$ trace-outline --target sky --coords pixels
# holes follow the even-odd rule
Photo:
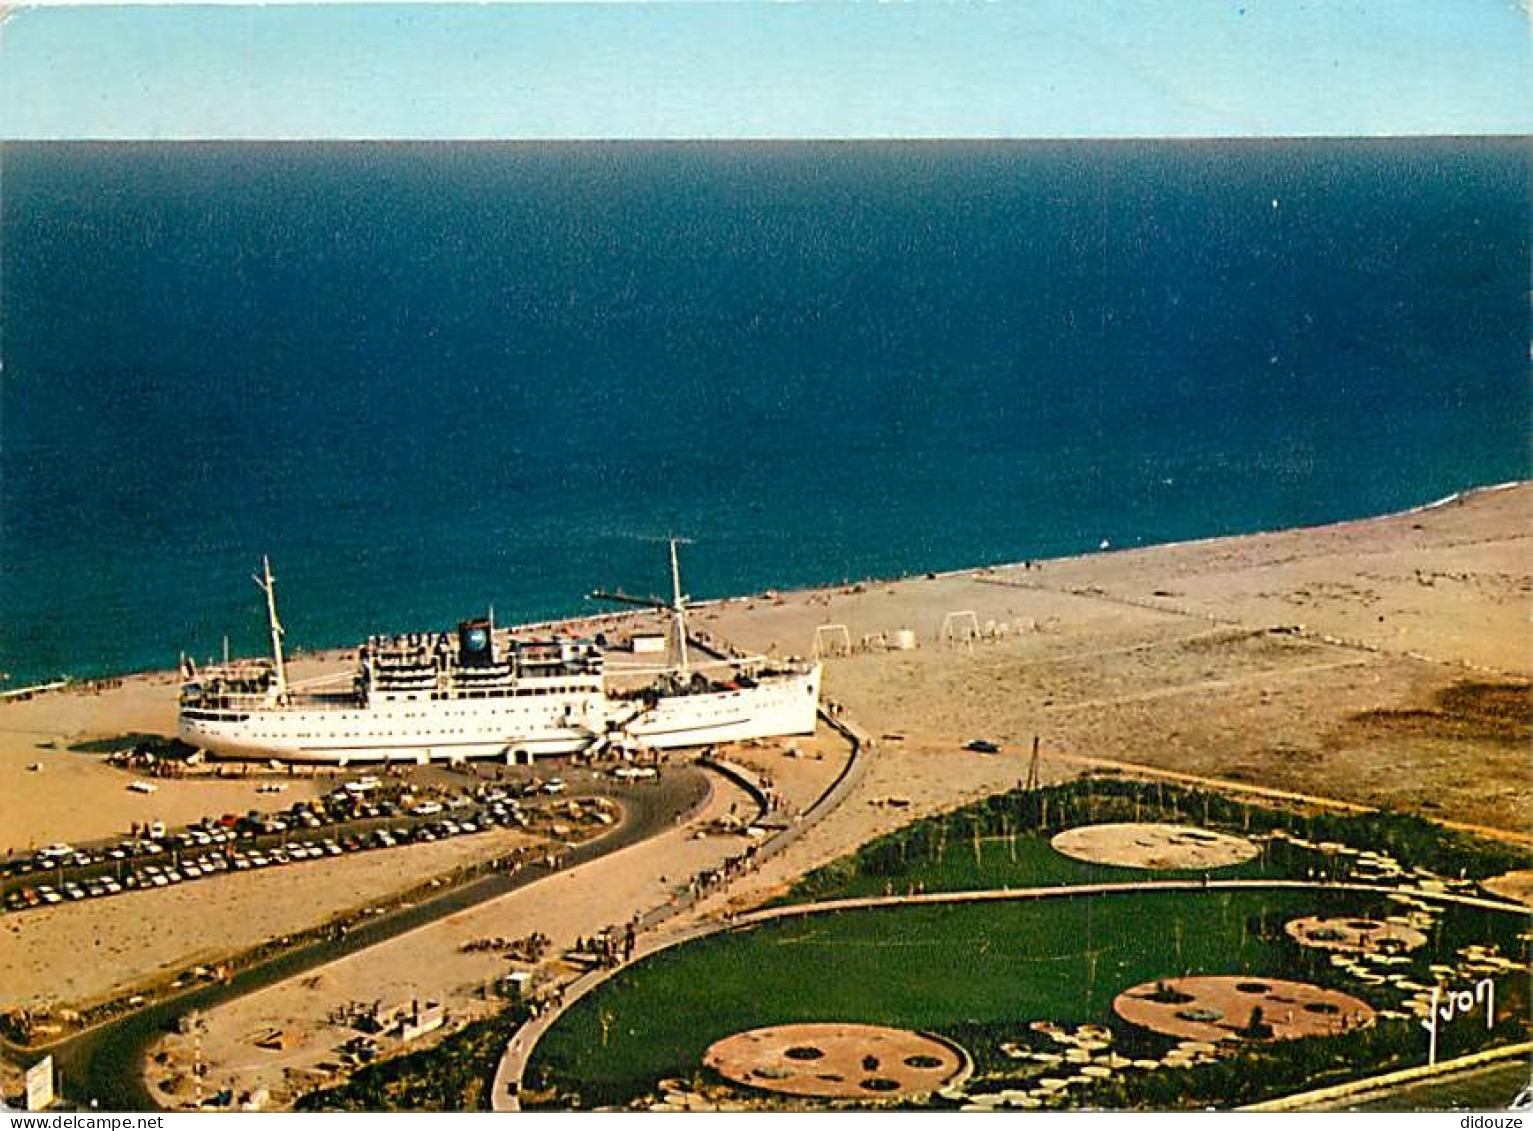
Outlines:
[[[1515,0],[998,0],[988,3],[768,3],[710,2],[592,3],[51,6],[13,8],[0,26],[0,139],[438,139],[1343,136],[1528,133],[1533,104],[1527,8]]]

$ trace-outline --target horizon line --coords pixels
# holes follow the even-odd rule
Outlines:
[[[942,144],[1099,142],[1103,143],[1158,142],[1201,143],[1233,142],[1274,143],[1305,141],[1511,141],[1528,140],[1533,134],[1522,132],[1478,133],[1280,134],[1268,135],[1218,134],[1076,135],[878,135],[814,136],[758,135],[702,136],[579,136],[517,137],[489,136],[441,137],[421,136],[293,136],[125,137],[79,136],[42,137],[0,137],[0,146],[11,144],[551,144],[828,144],[935,143]]]

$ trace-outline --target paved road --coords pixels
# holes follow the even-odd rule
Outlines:
[[[534,883],[549,873],[538,865],[509,875],[493,872],[431,899],[390,912],[351,930],[343,939],[318,941],[241,970],[228,983],[206,985],[153,1004],[42,1049],[6,1050],[10,1059],[30,1064],[51,1051],[67,1101],[84,1108],[92,1099],[106,1111],[158,1111],[143,1081],[143,1061],[148,1046],[187,1011],[208,1009],[394,937],[432,921]],[[671,827],[706,801],[711,788],[703,771],[693,766],[667,768],[658,781],[634,785],[602,784],[601,793],[622,803],[625,817],[610,833],[563,853],[561,867],[570,867],[637,843]]]
[[[1360,1099],[1342,1100],[1306,1108],[1315,1111],[1408,1112],[1437,1111],[1489,1111],[1506,1110],[1522,1090],[1533,1087],[1533,1067],[1526,1058],[1513,1062],[1398,1087]]]

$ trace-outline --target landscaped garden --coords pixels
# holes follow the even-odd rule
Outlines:
[[[1097,779],[1030,793],[1015,792],[914,824],[804,878],[787,901],[1184,878],[1198,881],[1190,888],[886,907],[785,917],[697,940],[624,969],[562,1017],[537,1045],[525,1081],[530,1096],[553,1108],[653,1104],[659,1087],[756,1105],[794,1102],[763,1088],[731,1086],[702,1066],[712,1043],[744,1031],[796,1022],[866,1023],[941,1034],[972,1058],[973,1076],[924,1098],[881,1102],[952,1107],[1225,1106],[1424,1060],[1423,1000],[1434,981],[1455,987],[1496,975],[1498,1022],[1444,1028],[1440,1056],[1526,1037],[1528,916],[1422,898],[1396,889],[1471,892],[1473,878],[1524,865],[1522,853],[1388,814],[1341,816],[1293,813],[1141,782]],[[1114,999],[1129,988],[1189,974],[1246,976],[1254,994],[1260,979],[1289,979],[1345,994],[1368,1007],[1326,1036],[1267,1041],[1261,1013],[1216,1018],[1232,1031],[1218,1046],[1146,1031],[1115,1014]],[[1063,856],[1049,842],[1060,830],[1110,822],[1168,822],[1249,836],[1259,849],[1247,862],[1205,871],[1109,867]],[[1310,916],[1409,924],[1416,950],[1345,954],[1301,942],[1284,930],[1289,921]],[[1230,877],[1377,883],[1378,893],[1312,888],[1231,889],[1203,883]],[[1425,858],[1450,878],[1410,872]]]
[[[1268,878],[1357,880],[1366,883],[1389,870],[1368,868],[1362,854],[1391,857],[1406,870],[1419,866],[1445,877],[1477,879],[1529,865],[1529,853],[1516,847],[1458,834],[1418,818],[1384,812],[1341,814],[1281,809],[1160,783],[1110,776],[1095,776],[1036,791],[1011,791],[942,815],[925,819],[873,841],[852,854],[806,875],[780,903],[924,891],[955,891],[1178,878]],[[1050,837],[1066,829],[1113,822],[1188,824],[1255,838],[1260,852],[1248,862],[1217,869],[1140,869],[1095,864],[1062,855],[1051,846]]]

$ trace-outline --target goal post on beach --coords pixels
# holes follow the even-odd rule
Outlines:
[[[937,636],[938,642],[955,646],[962,644],[970,644],[982,638],[977,614],[971,609],[946,613]]]
[[[816,626],[811,652],[816,659],[826,656],[850,655],[852,650],[850,632],[845,624],[833,623]]]

